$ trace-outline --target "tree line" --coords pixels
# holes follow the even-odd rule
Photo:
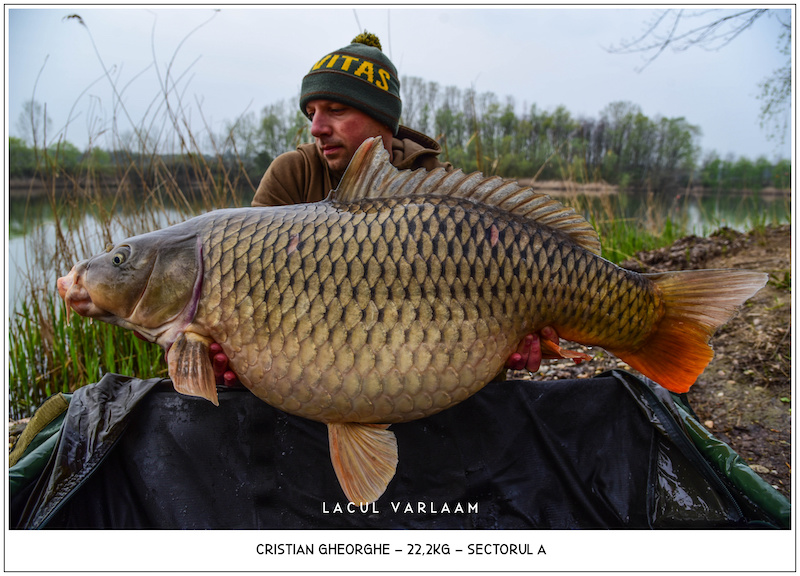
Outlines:
[[[435,138],[443,148],[442,158],[467,172],[477,170],[510,178],[546,180],[566,180],[578,183],[604,182],[626,188],[660,191],[696,186],[719,190],[778,188],[789,188],[791,164],[787,159],[772,163],[764,157],[753,159],[728,157],[722,159],[713,151],[702,156],[698,141],[702,131],[684,118],[648,117],[632,102],[612,102],[602,109],[598,117],[574,116],[563,106],[543,111],[534,103],[520,112],[512,98],[499,99],[494,93],[446,86],[414,77],[404,77],[400,85],[403,102],[402,124]],[[256,183],[274,158],[303,142],[310,141],[309,125],[293,98],[265,106],[258,115],[252,111],[229,124],[218,142],[226,142],[214,163],[222,169],[240,168]],[[129,151],[92,149],[84,153],[67,141],[40,151],[20,138],[9,138],[9,176],[16,177],[32,176],[43,168],[73,174],[86,169],[110,173],[132,161],[147,162],[148,154],[132,155]]]
[[[702,158],[698,140],[702,131],[684,118],[647,117],[638,105],[628,102],[614,102],[607,105],[597,118],[574,116],[562,105],[551,111],[539,109],[535,104],[519,113],[513,99],[509,97],[502,101],[492,92],[476,93],[473,89],[441,88],[437,83],[411,77],[401,83],[404,124],[434,137],[443,145],[445,157],[458,167],[515,178],[529,178],[537,174],[539,180],[568,180],[579,183],[602,181],[628,188],[666,190],[695,185],[718,189],[759,189],[767,187],[789,188],[791,163],[786,159],[773,164],[763,157],[754,160],[730,157],[722,159],[713,151]]]

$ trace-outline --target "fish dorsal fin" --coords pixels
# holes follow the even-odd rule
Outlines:
[[[568,234],[577,244],[600,256],[601,250],[599,236],[589,222],[579,214],[543,193],[535,192],[532,188],[498,176],[487,177],[478,172],[466,174],[460,170],[446,172],[442,167],[427,172],[423,167],[416,170],[399,170],[392,165],[380,137],[365,140],[357,150],[336,190],[332,192],[331,198],[336,201],[346,203],[364,199],[416,195],[430,195],[459,197],[494,206],[506,211]]]
[[[348,499],[355,504],[367,504],[375,501],[383,494],[394,475],[398,461],[396,436],[384,426],[354,423],[328,423],[329,443],[331,460],[340,485]]]

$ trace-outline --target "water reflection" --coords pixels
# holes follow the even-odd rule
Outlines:
[[[733,194],[722,192],[703,192],[693,191],[688,193],[664,194],[625,192],[604,196],[553,196],[575,208],[590,220],[604,217],[617,219],[624,218],[633,221],[646,221],[656,227],[668,219],[691,235],[707,236],[724,226],[744,233],[758,226],[790,223],[791,197],[787,194]]]

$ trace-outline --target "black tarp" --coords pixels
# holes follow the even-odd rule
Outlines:
[[[243,389],[220,389],[220,405],[175,393],[169,380],[142,380],[112,375],[73,394],[54,452],[40,476],[11,493],[11,527],[24,528],[313,529],[358,528],[463,528],[498,529],[781,527],[788,519],[788,502],[756,478],[757,489],[777,503],[781,513],[766,509],[710,464],[684,430],[680,403],[656,384],[616,371],[590,379],[493,382],[467,401],[429,418],[391,426],[397,437],[400,456],[396,474],[382,498],[363,510],[349,508],[330,464],[326,426],[276,410]]]

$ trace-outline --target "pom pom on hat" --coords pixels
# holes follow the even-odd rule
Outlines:
[[[377,48],[382,51],[382,46],[381,46],[379,38],[375,35],[366,31],[354,37],[351,43],[359,43],[363,44]]]

